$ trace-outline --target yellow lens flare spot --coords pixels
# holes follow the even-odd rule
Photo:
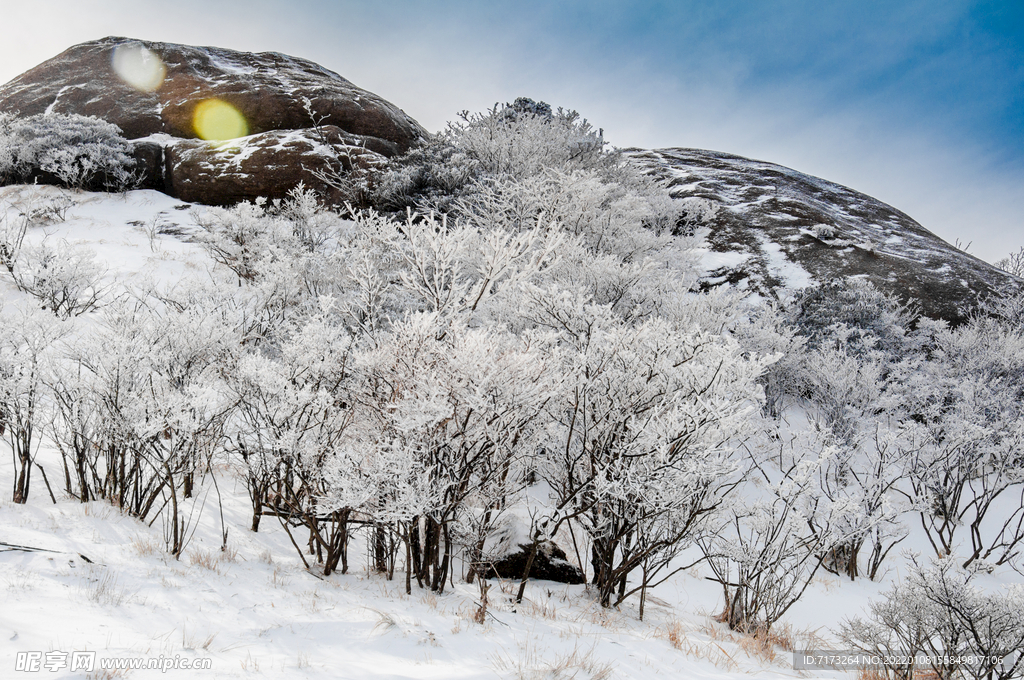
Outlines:
[[[144,92],[152,92],[157,90],[163,83],[166,77],[166,68],[159,56],[144,46],[137,44],[119,45],[114,51],[112,57],[112,66],[116,74],[127,84],[137,90]]]
[[[193,115],[193,124],[196,135],[205,140],[220,141],[245,137],[248,133],[248,125],[244,116],[233,105],[218,99],[207,99],[198,104]]]

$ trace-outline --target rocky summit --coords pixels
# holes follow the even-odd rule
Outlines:
[[[706,286],[728,283],[763,293],[800,289],[815,282],[863,276],[880,289],[915,304],[923,315],[959,324],[980,299],[1006,287],[1019,287],[1022,281],[945,242],[904,213],[873,198],[840,185],[778,165],[719,152],[685,148],[629,151],[629,155],[653,174],[669,182],[672,195],[680,200],[705,199],[718,208],[709,222]]]
[[[26,116],[43,113],[59,113],[95,116],[119,126],[127,139],[136,140],[136,154],[146,170],[146,186],[188,200],[227,204],[264,195],[279,198],[301,181],[316,186],[315,171],[370,153],[385,157],[403,152],[426,132],[417,122],[391,103],[310,61],[277,53],[254,54],[213,47],[199,47],[111,37],[74,46],[0,87],[0,110]],[[217,187],[196,188],[211,176],[218,176]],[[244,139],[239,143],[217,144],[224,139]],[[291,136],[283,131],[303,131]]]
[[[282,198],[300,182],[334,199],[332,181],[355,168],[370,173],[423,139],[428,133],[401,109],[311,61],[276,53],[251,54],[213,47],[197,47],[113,37],[76,45],[0,87],[0,111],[21,114],[59,113],[95,116],[120,126],[144,172],[143,186],[192,202],[223,206],[260,197]],[[859,276],[915,305],[925,315],[959,324],[979,300],[1002,288],[1022,286],[1024,282],[946,243],[899,210],[851,189],[771,163],[701,149],[627,150],[633,160],[670,184],[672,195],[710,212],[701,218],[710,228],[704,286],[729,284],[774,297],[821,281]]]

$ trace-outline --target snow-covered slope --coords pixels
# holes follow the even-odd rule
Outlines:
[[[201,499],[207,506],[190,546],[179,562],[165,553],[160,525],[148,526],[101,502],[49,501],[44,490],[25,507],[0,499],[0,678],[10,679],[39,677],[84,680],[99,678],[301,678],[341,680],[495,680],[704,678],[723,680],[736,677],[793,678],[791,655],[778,649],[761,658],[746,641],[700,613],[718,606],[717,588],[699,576],[682,575],[649,600],[645,622],[638,621],[635,604],[619,611],[602,609],[583,587],[532,581],[522,605],[512,603],[516,582],[492,582],[489,613],[483,626],[472,621],[480,591],[456,578],[454,587],[440,596],[413,586],[412,596],[405,595],[401,574],[393,581],[361,569],[323,579],[304,570],[284,532],[271,517],[257,534],[247,530],[248,500],[243,483],[222,472],[220,479],[228,537],[226,552],[220,550],[220,522],[214,493]],[[35,673],[15,671],[19,652],[65,653],[67,665]],[[176,668],[103,673],[101,661],[159,663],[179,661]],[[96,661],[91,673],[69,668],[72,652],[94,652]],[[850,589],[846,606],[879,589],[877,583]],[[814,584],[811,595],[821,597],[836,587],[832,577]],[[210,663],[209,671],[181,668],[181,661]],[[9,467],[0,469],[0,488],[10,488]],[[366,550],[361,541],[350,549],[354,555]],[[843,678],[835,671],[813,677]]]
[[[167,555],[160,519],[150,525],[127,516],[102,501],[82,503],[64,496],[60,456],[46,443],[37,454],[57,498],[54,504],[38,476],[27,505],[10,503],[13,471],[7,454],[0,467],[0,678],[241,678],[406,679],[575,678],[582,680],[673,678],[792,677],[790,654],[779,650],[761,651],[705,616],[720,607],[718,587],[697,573],[681,574],[651,595],[642,623],[633,600],[619,610],[604,610],[584,587],[532,581],[522,604],[512,602],[517,583],[492,581],[485,624],[473,622],[480,590],[456,577],[452,588],[440,596],[414,586],[412,596],[405,595],[401,573],[393,582],[360,566],[325,579],[305,570],[284,530],[268,516],[257,533],[250,532],[251,508],[243,479],[226,464],[216,468],[217,488],[207,481],[186,512],[195,531],[181,561]],[[197,207],[149,190],[124,194],[68,193],[50,186],[11,186],[0,189],[0,220],[49,206],[64,216],[28,230],[25,247],[65,241],[90,250],[112,284],[118,282],[137,288],[204,280],[213,261],[195,241]],[[38,305],[4,278],[0,281],[1,323],[17,318],[17,310]],[[118,660],[178,664],[163,670],[102,670],[98,664]],[[71,670],[74,652],[94,652],[94,667]],[[40,672],[16,671],[20,653],[22,662],[40,661]],[[830,576],[811,587],[821,595],[835,587]],[[878,584],[868,584],[847,601],[878,591]],[[181,665],[201,660],[213,666],[198,672]],[[367,547],[358,538],[349,553],[363,555]],[[227,532],[227,549],[221,550],[223,530]]]
[[[675,198],[697,197],[712,200],[719,208],[710,224],[707,282],[713,284],[727,282],[761,292],[801,288],[812,282],[855,276],[867,278],[880,289],[917,304],[925,315],[957,323],[977,300],[1004,286],[1024,283],[941,240],[904,213],[873,198],[837,184],[777,165],[718,152],[695,149],[672,148],[649,151],[631,150],[630,155],[652,173],[669,181]]]

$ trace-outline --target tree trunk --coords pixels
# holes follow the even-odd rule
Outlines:
[[[526,562],[520,582],[516,600],[517,603],[521,603],[525,593],[526,584],[536,556],[539,548],[539,541],[536,537],[531,546],[531,550]]]

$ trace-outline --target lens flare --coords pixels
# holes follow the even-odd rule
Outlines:
[[[144,92],[153,92],[161,86],[166,76],[166,68],[159,56],[144,46],[137,44],[119,45],[114,51],[112,57],[112,66],[116,74],[126,83],[137,90]]]
[[[233,105],[218,99],[207,99],[198,104],[193,115],[193,123],[196,134],[204,140],[219,141],[243,137],[248,134],[248,125],[244,116]]]

